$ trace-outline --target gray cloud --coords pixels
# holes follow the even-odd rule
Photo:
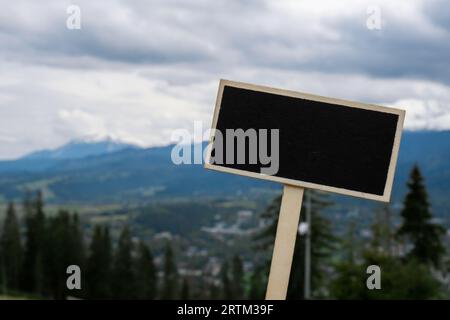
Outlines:
[[[396,3],[387,0],[369,1],[350,0],[336,1],[327,0],[315,3],[294,1],[171,1],[122,1],[118,0],[94,1],[80,0],[82,30],[66,29],[67,7],[72,1],[53,0],[34,2],[18,0],[1,4],[0,21],[0,157],[13,157],[37,148],[53,147],[84,133],[107,134],[149,145],[167,143],[172,129],[189,128],[194,120],[202,120],[209,125],[219,77],[253,82],[337,97],[405,107],[413,115],[406,123],[411,128],[450,129],[450,58],[450,23],[448,5],[442,0],[414,0]],[[368,5],[376,5],[381,10],[382,30],[369,30],[366,26]]]
[[[233,2],[227,1],[132,1],[78,1],[82,14],[82,29],[77,31],[65,29],[67,1],[29,2],[16,2],[6,5],[0,17],[0,37],[7,46],[1,51],[5,57],[50,64],[72,64],[79,59],[81,64],[91,61],[90,67],[96,67],[98,60],[129,64],[152,64],[197,63],[201,66],[216,64],[217,68],[228,68],[235,65],[250,66],[257,68],[282,68],[301,71],[320,71],[328,73],[362,73],[377,77],[410,77],[450,82],[450,61],[447,57],[450,49],[449,21],[445,1],[426,1],[410,1],[411,5],[397,6],[387,1],[379,1],[383,26],[382,30],[372,32],[366,28],[367,6],[374,2],[346,1],[346,6],[329,7],[331,14],[300,8],[306,10],[289,10],[276,2],[244,1]]]

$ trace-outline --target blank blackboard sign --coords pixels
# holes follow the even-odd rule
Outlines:
[[[404,118],[404,111],[396,109],[284,90],[225,80],[221,80],[218,93],[212,127],[222,133],[223,145],[227,144],[226,131],[242,129],[245,133],[249,128],[261,132],[265,129],[270,134],[274,129],[278,129],[279,138],[278,149],[279,160],[277,173],[270,175],[261,173],[267,164],[257,159],[256,163],[237,161],[237,149],[234,148],[233,161],[227,161],[226,147],[222,149],[224,161],[214,161],[219,146],[216,139],[217,131],[212,131],[205,164],[206,168],[258,178],[279,182],[284,184],[333,192],[380,201],[389,202]],[[247,156],[251,146],[247,142],[245,149]],[[275,149],[269,144],[269,151]]]

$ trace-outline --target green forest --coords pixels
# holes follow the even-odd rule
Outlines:
[[[272,247],[274,241],[281,196],[277,196],[258,217],[267,222],[251,235],[251,246],[255,256],[262,257],[251,261],[250,268],[245,266],[251,256],[236,252],[230,257],[225,256],[220,262],[220,272],[214,277],[200,275],[194,279],[191,275],[182,274],[179,264],[179,256],[182,252],[176,251],[170,239],[165,240],[163,248],[156,248],[153,242],[138,235],[133,225],[124,224],[117,236],[113,236],[108,223],[86,224],[77,213],[61,209],[55,214],[47,214],[42,192],[26,193],[21,204],[9,203],[0,234],[0,295],[30,299],[65,299],[69,297],[83,299],[264,299]],[[392,207],[385,205],[374,209],[370,237],[358,237],[359,223],[350,219],[346,225],[346,231],[340,235],[336,232],[332,220],[324,214],[325,209],[334,205],[327,194],[308,190],[311,201],[311,290],[309,298],[314,299],[444,299],[450,297],[446,282],[449,263],[445,241],[446,230],[433,219],[424,179],[418,166],[414,166],[411,171],[403,204],[398,222],[393,217]],[[305,236],[298,233],[287,299],[305,299],[304,284]],[[66,283],[68,276],[66,270],[69,265],[78,265],[81,270],[81,290],[68,290]],[[381,289],[369,290],[365,284],[368,277],[367,267],[371,265],[378,265],[381,271]],[[305,202],[301,214],[301,221],[305,222]],[[23,218],[17,215],[18,205],[24,213]]]

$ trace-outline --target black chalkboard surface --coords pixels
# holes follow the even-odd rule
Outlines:
[[[205,167],[211,169],[265,179],[298,186],[312,188],[382,201],[389,201],[404,118],[404,110],[395,109],[283,90],[224,80],[221,79],[212,128],[220,131],[223,139],[217,140],[217,131],[212,131]],[[258,157],[255,162],[250,160],[251,143],[255,143],[258,148],[261,142],[268,141],[268,155],[277,150],[270,139],[271,133],[275,134],[274,129],[278,129],[278,170],[272,175],[261,173],[269,166],[265,160]],[[256,140],[250,142],[250,134],[245,141],[245,161],[238,161],[237,141],[233,135],[228,136],[226,132],[239,129],[246,133],[250,129],[257,133]],[[227,143],[235,143],[234,149],[226,149]],[[219,147],[223,154],[222,161],[217,158]],[[268,136],[260,135],[266,129]]]

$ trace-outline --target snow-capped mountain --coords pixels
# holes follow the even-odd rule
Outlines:
[[[137,149],[139,146],[125,142],[119,140],[109,136],[107,137],[87,137],[73,140],[66,144],[55,149],[35,151],[21,158],[24,159],[53,159],[57,160],[62,159],[79,159],[91,156],[107,154],[127,149]]]

